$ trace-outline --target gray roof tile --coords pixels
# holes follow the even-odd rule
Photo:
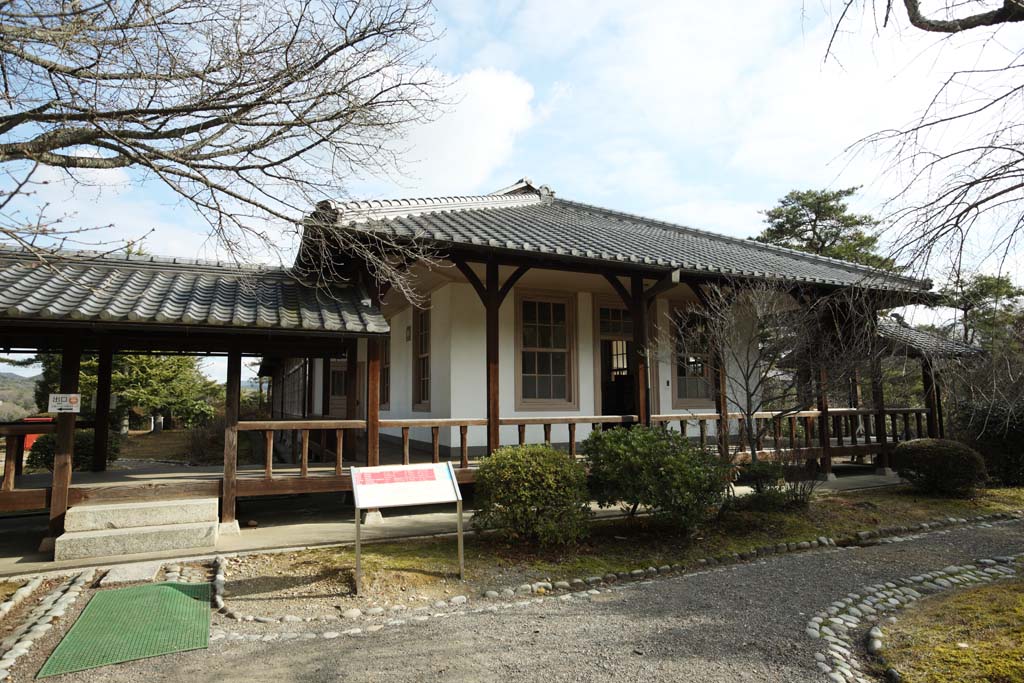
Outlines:
[[[434,243],[441,248],[462,245],[490,246],[518,252],[556,254],[571,258],[648,265],[665,271],[679,269],[688,273],[769,278],[833,285],[856,285],[882,289],[921,292],[931,289],[930,281],[895,275],[855,264],[728,236],[558,198],[546,188],[537,188],[525,181],[512,186],[516,193],[463,197],[322,204],[319,208],[335,210],[337,228],[364,231],[386,231],[394,235]]]
[[[891,343],[908,351],[913,355],[922,355],[930,357],[960,357],[976,355],[984,353],[982,349],[929,331],[915,328],[898,318],[886,316],[878,318],[877,331],[879,337]]]
[[[329,292],[300,282],[284,269],[264,269],[175,258],[108,256],[87,252],[58,252],[44,262],[25,251],[0,249],[0,319],[99,321],[170,325],[209,326],[271,330],[275,329],[317,332],[379,333],[388,332],[387,321],[362,293],[351,287],[336,287]]]

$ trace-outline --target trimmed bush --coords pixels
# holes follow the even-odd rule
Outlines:
[[[475,499],[477,510],[473,518],[473,527],[494,529],[515,538],[546,545],[573,543],[587,535],[590,511],[585,468],[565,454],[544,444],[500,448],[481,460],[476,476]]]
[[[34,469],[40,469],[53,470],[56,447],[56,434],[42,434],[34,443],[26,461],[27,467]],[[72,465],[73,470],[78,470],[82,471],[91,469],[94,446],[94,429],[75,431]],[[119,436],[112,431],[109,435],[108,450],[108,462],[116,460],[119,454],[120,444]]]
[[[580,445],[589,463],[591,494],[601,507],[620,505],[632,512],[643,508],[672,522],[685,532],[691,531],[722,503],[728,484],[728,470],[715,455],[693,445],[677,431],[656,427],[635,426],[594,432]]]
[[[982,454],[988,474],[999,484],[1006,486],[1024,486],[1024,405],[1019,401],[1008,400],[997,402],[961,402],[954,405],[950,415],[951,426],[955,436]]]
[[[977,486],[983,485],[988,478],[984,461],[978,453],[968,446],[957,441],[936,439],[916,439],[899,443],[893,451],[894,466],[901,476],[909,480],[915,488],[924,493],[960,497],[969,497]]]

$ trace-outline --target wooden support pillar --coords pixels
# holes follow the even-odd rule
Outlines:
[[[6,436],[5,451],[5,460],[2,485],[0,490],[5,491],[13,491],[15,487],[15,479],[18,474],[18,464],[23,457],[24,447],[24,435],[10,435]]]
[[[487,371],[486,378],[487,452],[492,453],[500,447],[500,426],[499,355],[500,342],[499,327],[499,313],[502,299],[499,283],[499,273],[497,261],[489,260],[486,265],[484,306],[486,317],[486,359]]]
[[[322,365],[321,372],[321,383],[322,391],[320,412],[325,419],[330,415],[331,409],[331,395],[332,391],[331,382],[331,360],[330,356],[326,355],[321,358]],[[320,442],[321,448],[320,461],[324,461],[328,449],[329,441],[329,430],[320,430]]]
[[[877,351],[872,355],[871,366],[871,377],[872,395],[875,411],[875,437],[879,447],[878,456],[878,466],[882,469],[889,469],[889,456],[886,448],[887,438],[884,390],[881,359]]]
[[[357,352],[358,348],[356,339],[349,339],[346,345],[346,406],[345,419],[357,419],[357,399],[358,357]],[[345,430],[345,438],[349,440],[345,447],[350,453],[356,453],[355,442],[356,430]]]
[[[381,340],[376,337],[368,337],[367,342],[367,378],[366,415],[367,437],[367,466],[373,467],[379,465],[380,373],[381,349]]]
[[[939,427],[937,386],[935,380],[935,374],[931,362],[925,355],[921,358],[924,402],[926,408],[927,430],[927,434],[929,438],[939,438]]]
[[[939,438],[946,438],[946,433],[944,421],[944,417],[942,391],[942,385],[939,373],[934,373],[935,379],[934,384],[934,388],[936,404],[936,413]]]
[[[223,476],[221,523],[231,523],[236,520],[237,462],[238,431],[241,373],[241,352],[233,348],[229,353],[227,361],[227,374],[225,401],[224,471]]]
[[[820,469],[820,476],[827,480],[833,479],[831,456],[831,427],[829,417],[828,386],[828,377],[826,368],[820,367],[817,374],[817,403],[820,414],[819,425],[819,442],[821,450]]]
[[[727,388],[727,376],[721,359],[715,358],[711,369],[714,379],[714,394],[715,410],[718,416],[716,428],[717,432],[716,437],[720,456],[724,459],[729,459],[729,426]]]
[[[50,501],[49,534],[54,538],[63,533],[72,473],[74,438],[76,413],[59,413],[57,419],[56,446],[54,460],[53,477]],[[63,348],[60,372],[60,393],[78,393],[81,358],[81,341],[76,338],[68,338]]]
[[[100,345],[98,358],[97,377],[97,393],[95,411],[94,450],[91,469],[95,472],[106,471],[109,440],[112,380],[112,348],[108,340],[104,340]]]
[[[642,275],[632,275],[631,280],[631,312],[633,331],[634,350],[636,355],[635,370],[635,377],[636,407],[639,423],[643,425],[649,425],[648,394],[648,317],[647,306],[644,289],[644,281]]]

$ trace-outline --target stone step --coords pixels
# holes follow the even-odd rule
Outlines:
[[[55,540],[54,559],[58,561],[110,557],[117,557],[180,550],[209,550],[214,548],[217,542],[219,522],[207,522],[173,524],[126,528],[65,532]]]
[[[64,531],[75,532],[183,524],[219,521],[219,502],[217,498],[180,500],[73,506],[66,512]]]

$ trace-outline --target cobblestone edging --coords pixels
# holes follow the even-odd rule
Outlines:
[[[568,600],[584,598],[633,586],[649,584],[654,577],[725,569],[732,565],[773,555],[810,550],[814,548],[864,546],[902,542],[919,538],[930,533],[950,533],[948,527],[976,524],[982,527],[1024,519],[1024,511],[975,516],[970,519],[948,517],[914,525],[862,531],[856,534],[838,539],[819,538],[808,541],[767,546],[746,552],[698,560],[696,565],[688,568],[678,564],[646,568],[567,581],[525,583],[517,587],[485,592],[489,605],[470,609],[468,596],[458,595],[446,601],[437,601],[432,606],[410,609],[400,604],[390,608],[376,607],[365,610],[353,607],[338,615],[304,618],[293,615],[270,617],[238,614],[226,605],[224,595],[226,559],[222,556],[216,557],[213,601],[214,607],[227,618],[239,622],[252,622],[266,625],[279,624],[290,630],[283,633],[245,634],[216,629],[211,632],[211,640],[250,641],[266,641],[322,638],[327,639],[373,633],[384,628],[418,623],[456,615],[498,611],[542,603],[547,600]],[[319,633],[308,631],[294,631],[301,623],[317,622],[356,622],[363,625]],[[509,597],[519,597],[519,601],[495,600]],[[887,533],[904,535],[882,536]]]
[[[95,569],[89,569],[67,580],[41,600],[39,604],[28,614],[24,622],[13,633],[0,643],[0,652],[5,652],[0,658],[0,681],[8,676],[9,671],[18,659],[28,653],[36,640],[51,630],[53,623],[60,619],[79,597],[85,585],[91,581],[95,575]]]
[[[986,583],[1018,575],[1012,566],[1024,553],[1015,555],[980,559],[974,563],[962,566],[951,565],[939,570],[863,587],[858,593],[851,593],[833,602],[824,610],[814,615],[804,628],[807,636],[822,643],[822,647],[815,655],[815,665],[830,683],[870,683],[875,676],[868,671],[862,658],[864,654],[883,660],[885,637],[884,626],[896,623],[895,612],[926,596],[953,589]],[[902,677],[894,668],[885,670],[885,680],[889,683],[900,683]],[[1006,524],[1017,520],[1012,519],[995,523]],[[992,527],[992,524],[982,523],[979,527]]]
[[[0,618],[4,617],[27,597],[33,593],[43,583],[43,577],[35,577],[20,587],[5,601],[0,605]]]

